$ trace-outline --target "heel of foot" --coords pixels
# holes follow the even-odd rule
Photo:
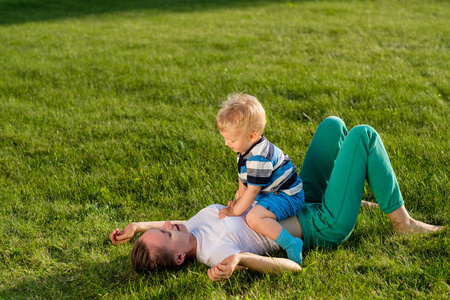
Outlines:
[[[287,255],[289,259],[299,264],[302,264],[302,257],[303,245],[303,241],[299,238],[295,238],[295,239],[288,249],[286,249]]]
[[[425,223],[412,219],[411,219],[405,224],[399,224],[401,225],[394,226],[394,231],[398,233],[399,234],[427,234],[436,232],[440,231],[444,229],[444,226],[437,226]]]

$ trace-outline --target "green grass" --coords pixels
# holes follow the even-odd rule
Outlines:
[[[226,203],[237,187],[233,154],[226,148],[213,123],[220,103],[231,91],[243,91],[257,96],[266,108],[269,120],[265,134],[300,166],[315,128],[328,115],[339,115],[351,127],[360,123],[370,124],[381,134],[395,170],[410,214],[419,220],[448,226],[450,218],[449,152],[450,5],[448,1],[383,1],[201,1],[138,1],[0,0],[0,298],[12,299],[163,298],[448,298],[450,294],[450,245],[449,228],[434,236],[400,237],[393,234],[387,218],[378,211],[362,210],[351,239],[336,250],[312,249],[304,253],[304,272],[300,274],[265,275],[252,272],[240,272],[224,283],[211,283],[207,277],[205,266],[193,262],[178,272],[162,272],[152,276],[138,276],[132,271],[129,260],[131,245],[111,246],[107,238],[111,230],[133,221],[176,219],[188,219],[204,206],[214,203]],[[368,189],[363,198],[374,200]]]

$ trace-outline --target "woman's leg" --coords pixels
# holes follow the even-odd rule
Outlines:
[[[339,117],[328,117],[318,126],[304,159],[299,175],[303,183],[303,189],[305,193],[305,202],[310,203],[321,203],[324,194],[339,151],[347,135],[348,131],[344,122]]]
[[[401,234],[418,233],[430,233],[442,230],[444,229],[444,226],[437,226],[428,224],[412,219],[409,215],[405,207],[402,205],[401,207],[388,214],[387,215],[393,227],[394,231]]]
[[[443,229],[445,226],[437,226],[428,224],[412,219],[403,204],[401,207],[388,214],[387,215],[393,227],[394,231],[401,234],[416,233],[429,233],[438,231]],[[379,208],[378,204],[374,202],[361,201],[361,206],[372,208]]]
[[[322,230],[326,230],[330,234],[337,234],[343,241],[348,238],[356,222],[360,207],[364,188],[364,184],[366,179],[374,194],[378,204],[383,211],[387,214],[397,209],[403,205],[403,201],[395,174],[393,170],[381,139],[376,131],[369,126],[361,125],[352,129],[349,133],[339,153],[326,190],[322,206],[325,213],[321,214],[322,226]]]
[[[369,126],[361,125],[350,130],[338,153],[322,199],[322,203],[310,207],[298,215],[301,226],[306,247],[324,246],[326,247],[340,244],[348,239],[354,227],[359,211],[366,178],[372,189],[380,207],[385,213],[389,213],[404,205],[396,178],[381,140],[376,131]]]
[[[407,213],[403,205],[403,201],[395,174],[393,170],[381,139],[374,129],[366,125],[359,125],[350,131],[340,149],[326,187],[322,203],[311,206],[299,213],[298,218],[300,222],[306,248],[318,246],[331,246],[341,244],[349,237],[354,227],[359,211],[364,188],[365,179],[371,188],[379,206],[388,216],[397,232],[430,232],[440,230],[444,227],[433,226],[413,220]],[[315,157],[320,161],[320,155]]]
[[[365,179],[367,181],[381,210],[388,216],[397,232],[425,231],[429,232],[438,230],[443,228],[416,221],[411,218],[404,207],[404,203],[395,174],[381,139],[374,129],[366,125],[360,125],[352,129],[348,135],[339,153],[324,196],[323,209],[326,213],[322,215],[326,225],[341,233],[345,241],[355,225],[361,202]]]

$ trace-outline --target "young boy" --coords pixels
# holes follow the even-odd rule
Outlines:
[[[222,219],[228,216],[238,216],[247,211],[256,199],[257,203],[246,215],[246,221],[253,230],[272,239],[286,251],[289,259],[301,264],[302,260],[303,241],[299,238],[295,238],[282,228],[278,221],[295,215],[304,207],[304,194],[301,180],[298,175],[296,166],[291,163],[289,156],[284,154],[281,150],[268,141],[262,134],[266,123],[266,116],[263,107],[255,97],[244,94],[230,94],[216,117],[216,125],[224,139],[227,146],[237,153],[237,158],[239,181],[239,188],[235,196],[235,200],[228,203],[228,207],[219,211],[219,217]]]

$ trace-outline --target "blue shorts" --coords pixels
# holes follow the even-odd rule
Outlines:
[[[262,206],[276,215],[278,221],[291,217],[298,214],[300,210],[304,207],[305,199],[303,189],[300,193],[290,196],[282,192],[275,193],[271,193],[259,194],[256,198],[257,203],[255,204]]]

